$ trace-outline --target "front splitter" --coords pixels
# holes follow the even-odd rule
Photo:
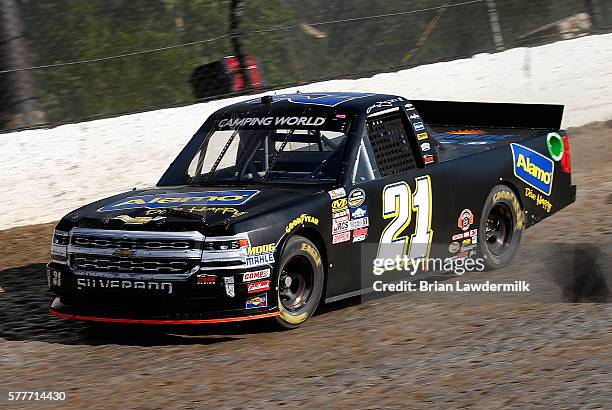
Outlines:
[[[235,322],[274,317],[281,314],[278,312],[273,312],[261,314],[238,317],[213,319],[178,319],[174,320],[154,319],[140,319],[118,318],[109,318],[93,316],[86,316],[66,314],[58,312],[50,308],[50,313],[58,317],[66,319],[71,319],[85,321],[91,321],[111,323],[149,324],[155,325],[164,324],[172,325],[181,324],[189,325],[198,324],[209,324]]]
[[[129,318],[113,316],[109,317],[97,314],[86,314],[90,312],[75,313],[62,311],[55,308],[66,308],[67,306],[57,302],[56,298],[48,309],[50,313],[58,317],[65,319],[70,319],[82,321],[89,321],[111,323],[141,324],[160,325],[180,325],[213,324],[222,323],[239,322],[273,317],[281,315],[279,311],[258,313],[257,314],[228,317],[211,318],[201,319],[195,318],[177,319]]]

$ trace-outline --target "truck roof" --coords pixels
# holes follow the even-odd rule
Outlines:
[[[408,102],[405,98],[393,95],[370,93],[336,92],[321,92],[319,93],[304,93],[269,95],[264,96],[230,105],[217,111],[218,114],[241,112],[248,112],[255,113],[264,111],[269,112],[270,110],[281,112],[301,111],[308,107],[314,110],[328,111],[332,110],[336,112],[342,111],[348,114],[359,114],[367,111],[373,107],[382,108],[380,105],[384,102],[387,108],[407,103]]]

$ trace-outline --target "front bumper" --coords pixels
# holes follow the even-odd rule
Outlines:
[[[271,317],[278,315],[277,300],[275,289],[271,288],[266,292],[248,293],[248,282],[243,282],[243,273],[255,269],[215,271],[216,283],[197,284],[198,272],[187,278],[174,280],[143,280],[133,279],[128,276],[115,277],[78,273],[73,272],[67,265],[51,263],[47,266],[48,286],[57,296],[51,303],[49,312],[60,317],[70,319],[117,323],[162,324],[198,324],[232,322]],[[233,292],[228,292],[225,278],[232,278]],[[261,297],[259,306],[249,302],[255,297]],[[271,266],[264,269],[273,270]]]

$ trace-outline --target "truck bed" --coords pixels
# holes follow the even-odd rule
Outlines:
[[[439,126],[429,126],[430,131],[430,135],[436,142],[438,157],[439,162],[443,162],[470,155],[479,153],[512,143],[535,137],[542,134],[546,134],[549,130],[537,129],[500,128],[480,127],[476,129],[468,129],[459,127]]]

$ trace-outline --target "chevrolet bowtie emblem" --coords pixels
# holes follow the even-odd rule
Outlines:
[[[113,256],[117,257],[126,258],[131,257],[134,255],[134,251],[131,250],[126,248],[120,248],[122,249],[118,249],[113,252]]]
[[[128,215],[120,215],[115,217],[112,219],[116,219],[120,220],[126,224],[145,224],[150,222],[159,221],[166,219],[166,217],[164,216],[148,217],[132,217]]]

